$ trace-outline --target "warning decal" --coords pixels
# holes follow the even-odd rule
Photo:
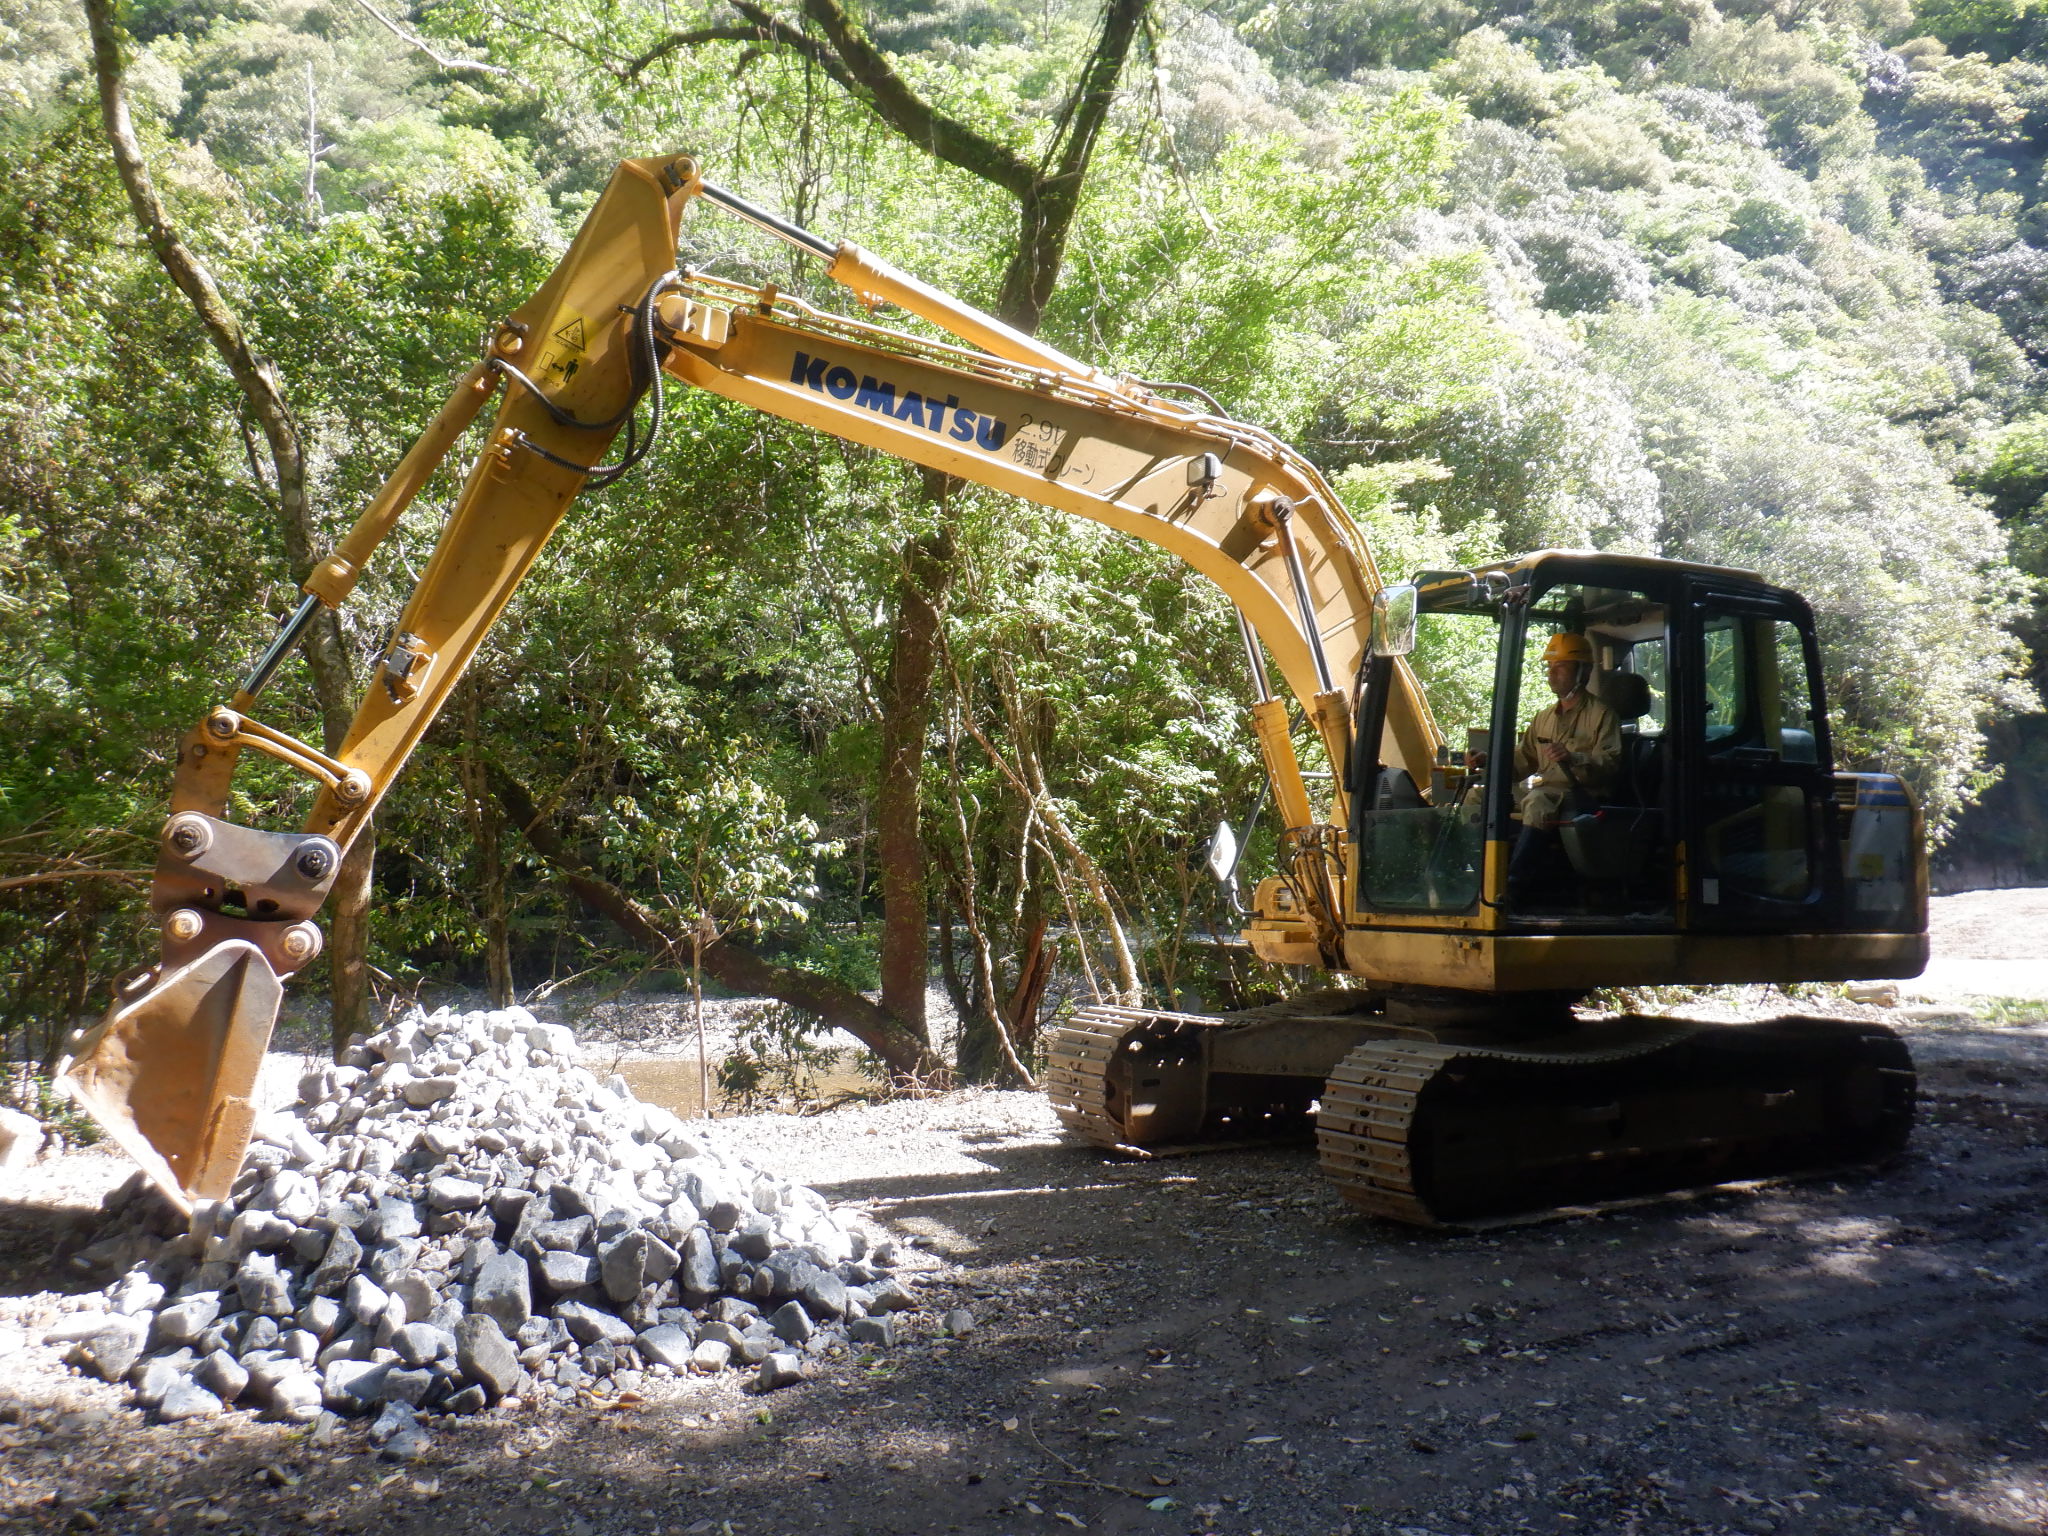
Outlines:
[[[587,346],[585,323],[582,317],[572,316],[552,332],[550,345],[543,351],[540,361],[540,376],[557,384],[566,383],[578,369]]]

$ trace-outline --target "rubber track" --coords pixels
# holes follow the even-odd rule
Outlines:
[[[1537,1052],[1387,1039],[1371,1040],[1351,1052],[1326,1084],[1317,1121],[1324,1168],[1349,1202],[1397,1220],[1436,1225],[1414,1198],[1404,1146],[1392,1145],[1412,1119],[1414,1099],[1436,1068],[1455,1059],[1485,1055],[1539,1062],[1582,1062],[1620,1059],[1658,1049],[1689,1031],[1680,1026],[1667,1035],[1605,1051]],[[1161,1149],[1132,1148],[1108,1104],[1109,1065],[1122,1042],[1143,1026],[1162,1021],[1210,1027],[1226,1027],[1218,1017],[1104,1004],[1079,1011],[1051,1036],[1046,1081],[1047,1095],[1061,1123],[1096,1146],[1155,1155]],[[1375,1174],[1363,1181],[1332,1160],[1325,1134],[1361,1143],[1350,1161],[1371,1166]],[[1284,1005],[1233,1016],[1232,1023],[1288,1012]],[[1369,1061],[1378,1061],[1382,1083],[1368,1085]]]
[[[1439,1219],[1417,1186],[1409,1139],[1424,1091],[1441,1073],[1461,1062],[1490,1059],[1528,1064],[1533,1069],[1596,1065],[1652,1055],[1681,1042],[1705,1026],[1669,1019],[1639,1021],[1630,1038],[1610,1043],[1546,1048],[1428,1041],[1386,1036],[1364,1039],[1339,1064],[1323,1085],[1315,1119],[1320,1165],[1344,1201],[1365,1213],[1406,1224],[1432,1227],[1481,1228],[1540,1218],[1535,1214]],[[1111,1066],[1121,1045],[1137,1030],[1162,1023],[1217,1028],[1248,1022],[1251,1016],[1212,1017],[1102,1004],[1080,1012],[1052,1035],[1047,1082],[1049,1099],[1065,1127],[1102,1148],[1150,1156],[1205,1150],[1234,1143],[1177,1144],[1152,1148],[1130,1146],[1110,1096]],[[1595,1200],[1600,1207],[1668,1198],[1675,1188],[1657,1194]],[[1701,1184],[1724,1182],[1708,1174]]]
[[[1660,1051],[1695,1033],[1695,1026],[1668,1020],[1664,1029],[1606,1049],[1553,1051],[1380,1039],[1362,1044],[1343,1059],[1325,1085],[1316,1119],[1320,1165],[1346,1202],[1367,1213],[1414,1225],[1469,1227],[1501,1224],[1495,1220],[1442,1222],[1432,1213],[1417,1189],[1410,1157],[1410,1136],[1420,1095],[1433,1078],[1456,1062],[1488,1057],[1542,1065],[1582,1065],[1623,1060]]]

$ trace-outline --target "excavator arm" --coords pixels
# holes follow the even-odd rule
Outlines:
[[[183,742],[150,902],[162,921],[162,963],[124,979],[106,1020],[78,1040],[60,1076],[67,1090],[179,1203],[225,1196],[252,1135],[254,1086],[287,976],[320,953],[316,915],[340,865],[577,495],[631,468],[660,430],[664,379],[672,378],[823,432],[1116,528],[1172,552],[1218,585],[1239,609],[1257,700],[1251,715],[1287,831],[1293,882],[1332,959],[1340,944],[1343,876],[1335,829],[1345,821],[1351,689],[1365,652],[1379,577],[1354,525],[1313,465],[1261,429],[1230,419],[1194,390],[1113,376],[1067,356],[848,244],[830,244],[702,180],[694,160],[672,157],[623,161],[561,264],[536,294],[493,329],[479,360],[336,549],[306,578],[303,601],[227,707],[215,708]],[[383,538],[495,394],[497,417],[337,751],[330,756],[253,719],[255,699],[315,614],[344,602]],[[699,198],[750,221],[814,256],[868,307],[893,304],[949,335],[944,342],[828,313],[788,295],[674,267],[682,215]],[[299,833],[240,828],[224,817],[235,762],[249,749],[280,758],[319,783],[317,800]],[[1419,689],[1398,662],[1383,759],[1422,777],[1440,741]],[[1292,745],[1286,705],[1267,682],[1260,641],[1319,735],[1332,765],[1330,823],[1319,822]]]

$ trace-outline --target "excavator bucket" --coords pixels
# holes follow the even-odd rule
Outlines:
[[[98,1026],[82,1036],[58,1072],[59,1087],[128,1152],[172,1201],[188,1215],[194,1201],[225,1198],[236,1176],[253,1131],[257,1080],[281,1001],[283,985],[262,953],[249,942],[230,939],[165,977],[144,974]]]

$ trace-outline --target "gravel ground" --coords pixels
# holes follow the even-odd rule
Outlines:
[[[1064,1140],[1039,1096],[978,1092],[793,1117],[718,1121],[712,1135],[955,1261],[925,1293],[974,1314],[965,1338],[927,1327],[907,1344],[762,1399],[728,1379],[440,1426],[428,1456],[399,1470],[370,1459],[354,1426],[327,1438],[247,1417],[153,1427],[34,1342],[75,1284],[51,1254],[89,1225],[97,1195],[126,1172],[117,1159],[87,1151],[40,1164],[0,1192],[0,1517],[47,1530],[608,1533],[966,1532],[989,1536],[1069,1530],[1293,1536],[1488,1536],[1494,1532],[1773,1533],[2037,1532],[2048,1528],[2048,1252],[2035,1213],[2048,1193],[2048,1022],[1995,1024],[1952,1006],[1884,1012],[1909,1037],[1923,1076],[1923,1118],[1909,1155],[1879,1174],[1741,1190],[1463,1237],[1419,1233],[1356,1219],[1324,1188],[1306,1151],[1283,1147],[1150,1162],[1111,1161]],[[1972,897],[1965,959],[2022,956],[2047,928],[2024,900],[2001,939],[1997,903]]]
[[[1935,952],[1925,973],[1901,988],[1909,995],[1942,1002],[1967,997],[2048,999],[2048,887],[1969,892],[1933,900],[1930,910],[1930,929]]]

